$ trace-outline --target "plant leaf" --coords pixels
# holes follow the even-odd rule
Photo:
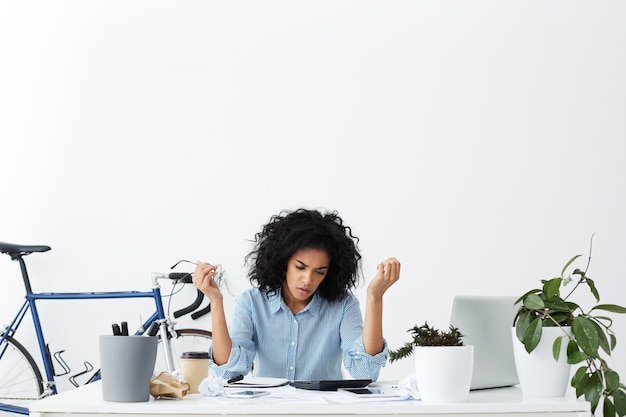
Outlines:
[[[542,320],[538,318],[532,320],[530,324],[524,333],[523,342],[525,349],[528,353],[532,352],[536,347],[541,339],[542,331]]]
[[[545,283],[543,286],[543,292],[549,300],[553,298],[559,297],[560,293],[560,289],[562,278],[554,278],[547,281]]]
[[[520,313],[516,323],[516,335],[519,341],[523,343],[525,333],[527,329],[530,324],[530,314],[527,310]]]
[[[405,343],[403,346],[396,350],[390,350],[389,353],[389,359],[390,363],[392,363],[398,360],[402,359],[411,355],[413,351],[413,347],[411,343]]]
[[[576,397],[578,398],[584,394],[584,388],[589,377],[587,372],[588,368],[585,366],[581,366],[576,372],[572,378],[571,382],[571,386],[576,389]]]
[[[600,397],[602,393],[602,381],[600,375],[595,371],[586,382],[585,387],[585,398],[591,405],[591,409],[592,415],[597,407]]]
[[[606,369],[604,373],[605,381],[606,385],[606,389],[608,392],[612,392],[618,388],[619,386],[619,375],[614,371],[610,369]]]
[[[620,389],[616,391],[615,391],[613,395],[614,399],[614,403],[616,410],[617,414],[621,417],[623,417],[626,413],[626,393],[624,390]]]
[[[573,319],[574,318],[572,314],[568,311],[569,312],[558,312],[550,313],[550,315],[559,325],[564,326],[570,326]],[[544,327],[546,327],[545,324],[544,322]]]
[[[566,263],[561,272],[561,276],[563,276],[563,275],[567,269],[575,260],[581,256],[583,255],[581,254],[580,254],[573,257]]]
[[[545,305],[543,300],[538,295],[531,293],[532,294],[528,294],[524,300],[523,305],[527,308],[531,310],[540,310],[545,308]]]
[[[626,314],[626,308],[618,305],[612,304],[599,304],[592,308],[590,311],[597,310],[602,310],[620,314]]]
[[[583,353],[585,352],[580,351],[576,351],[568,355],[568,361],[567,359],[568,364],[576,364],[584,361],[587,360],[587,355]]]
[[[582,316],[576,316],[572,323],[572,331],[578,344],[585,354],[593,358],[597,357],[597,352],[599,345],[599,338],[595,327],[590,319]]]
[[[584,352],[580,351],[578,344],[574,340],[570,340],[567,347],[567,360],[568,364],[574,364],[582,362],[586,360],[588,356]]]
[[[523,295],[514,302],[514,305],[516,305],[523,301],[529,294],[534,294],[539,293],[542,291],[539,289],[534,289],[529,291]]]
[[[615,415],[615,408],[613,404],[609,398],[605,397],[603,405],[603,411],[602,415],[606,417],[614,417]]]
[[[573,311],[578,309],[582,310],[579,305],[573,302],[569,301],[567,301],[566,304],[567,304],[570,311]]]
[[[559,297],[554,297],[547,300],[544,303],[545,308],[552,310],[565,312],[569,312],[570,310],[570,305],[564,301],[564,300]]]
[[[605,332],[601,326],[595,321],[591,319],[591,322],[594,326],[596,328],[596,332],[598,336],[599,345],[603,350],[603,351],[609,355],[611,354],[611,349]]]
[[[600,300],[600,297],[595,285],[595,283],[592,279],[588,278],[586,278],[585,281],[589,287],[590,290],[594,296],[597,302],[601,301]]]
[[[560,355],[562,342],[563,340],[566,336],[560,336],[555,339],[553,343],[552,350],[555,361],[558,361]]]

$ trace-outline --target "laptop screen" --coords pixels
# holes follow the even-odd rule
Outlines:
[[[517,298],[510,296],[455,296],[453,303],[450,324],[459,329],[461,333],[466,336],[462,338],[464,345],[474,345],[474,366],[472,378],[471,389],[494,388],[515,385],[519,383],[513,355],[512,332],[513,322],[516,312],[516,308],[513,304]]]

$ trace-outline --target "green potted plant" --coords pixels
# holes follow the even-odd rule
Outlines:
[[[462,339],[463,335],[458,328],[452,326],[446,331],[429,326],[426,321],[425,324],[420,326],[416,326],[406,331],[412,335],[412,341],[406,343],[401,347],[396,350],[389,350],[389,359],[391,363],[410,356],[414,352],[414,347],[421,346],[463,346]]]
[[[450,326],[449,330],[440,330],[430,326],[426,323],[421,326],[415,326],[407,331],[412,334],[412,340],[396,350],[391,350],[388,359],[392,362],[414,355],[415,376],[422,402],[427,403],[447,403],[462,402],[466,400],[469,392],[473,368],[473,346],[467,346],[463,344],[462,339],[463,335],[458,328]]]
[[[613,304],[600,304],[600,296],[594,281],[587,274],[591,259],[591,244],[585,270],[576,268],[569,275],[567,272],[573,263],[583,255],[575,255],[566,263],[558,277],[541,281],[542,287],[528,291],[515,302],[520,305],[514,320],[513,333],[529,354],[538,347],[544,334],[551,328],[559,331],[553,341],[549,340],[553,358],[557,362],[561,351],[565,351],[568,368],[567,378],[569,378],[569,366],[576,364],[581,364],[572,377],[570,383],[575,389],[577,398],[583,396],[590,404],[593,415],[601,401],[603,405],[603,417],[626,416],[626,388],[615,371],[610,368],[604,356],[610,356],[616,345],[616,337],[611,327],[614,321],[604,313],[626,313],[626,308]],[[573,297],[585,289],[595,298],[596,305],[586,308],[573,301]],[[572,286],[566,291],[568,284]]]

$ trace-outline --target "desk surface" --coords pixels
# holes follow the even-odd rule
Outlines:
[[[106,402],[102,400],[101,384],[97,382],[75,389],[30,404],[30,415],[36,417],[92,417],[99,414],[121,417],[136,416],[144,417],[153,416],[168,416],[195,417],[199,415],[281,415],[316,416],[379,415],[422,416],[463,416],[468,417],[490,415],[499,417],[509,415],[543,417],[590,417],[589,403],[571,398],[524,399],[517,387],[475,391],[471,393],[467,403],[431,405],[412,400],[390,401],[376,401],[372,402],[358,398],[358,402],[348,398],[346,393],[298,390],[291,387],[271,388],[272,395],[254,399],[229,399],[221,397],[206,397],[200,394],[189,394],[181,400],[155,400],[151,398],[149,402],[131,403]]]

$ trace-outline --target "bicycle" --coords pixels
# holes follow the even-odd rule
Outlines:
[[[191,283],[191,274],[178,272],[166,273],[152,273],[152,291],[68,292],[64,293],[44,292],[39,293],[33,292],[28,274],[24,257],[32,253],[40,253],[50,251],[51,247],[40,245],[22,245],[0,242],[0,253],[8,255],[13,260],[19,263],[25,291],[25,300],[13,319],[5,329],[1,329],[0,344],[0,411],[29,415],[27,403],[58,393],[54,377],[65,375],[70,371],[60,355],[63,351],[54,353],[55,360],[63,367],[64,373],[57,374],[48,345],[44,336],[40,318],[37,309],[37,300],[82,300],[136,298],[154,298],[156,311],[144,322],[134,334],[159,337],[159,351],[155,370],[176,371],[178,365],[177,359],[183,351],[208,351],[212,335],[210,331],[198,329],[174,329],[174,323],[165,312],[159,280],[168,279],[173,285]],[[29,309],[30,311],[45,374],[44,378],[32,354],[14,337]],[[203,294],[197,289],[197,296],[192,304],[173,313],[175,319],[189,312],[194,319],[210,311],[210,305],[198,311],[203,299]],[[87,368],[69,379],[77,387],[76,376],[95,371],[86,384],[100,379],[100,371]]]

